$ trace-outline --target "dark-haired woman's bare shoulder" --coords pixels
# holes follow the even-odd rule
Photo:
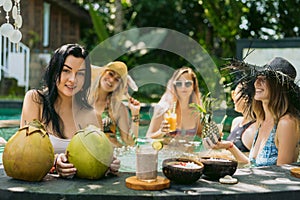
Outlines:
[[[34,89],[30,89],[32,90],[27,91],[24,98],[24,101],[28,99],[32,99],[34,101],[40,102],[41,96],[39,95],[43,93],[44,92]]]
[[[41,122],[41,118],[42,104],[40,100],[40,96],[37,90],[30,90],[26,92],[23,103],[20,126],[22,127],[23,126],[34,119],[40,120]]]

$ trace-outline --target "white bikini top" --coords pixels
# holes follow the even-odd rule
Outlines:
[[[71,139],[62,139],[50,134],[49,133],[49,137],[54,149],[54,153],[57,154],[61,153],[65,153],[67,147]]]

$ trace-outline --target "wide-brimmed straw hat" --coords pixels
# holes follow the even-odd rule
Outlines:
[[[238,76],[239,81],[243,81],[246,83],[244,89],[244,95],[250,92],[246,92],[249,88],[254,89],[253,87],[249,87],[248,88],[249,84],[253,84],[253,80],[255,80],[257,76],[262,75],[266,76],[267,78],[271,78],[277,81],[280,85],[284,86],[290,103],[297,111],[297,112],[300,117],[300,88],[295,79],[296,79],[297,73],[295,68],[290,62],[285,59],[281,57],[276,57],[270,61],[270,62],[263,66],[257,66],[250,64],[243,62],[245,61],[232,60],[226,68],[232,70],[231,74],[243,74],[240,76]]]
[[[285,59],[281,57],[276,57],[267,64],[262,67],[258,68],[257,67],[258,75],[262,74],[268,76],[274,76],[278,77],[278,81],[282,82],[283,83],[282,81],[286,82],[289,81],[294,81],[297,75],[296,69],[294,67],[290,62]]]
[[[120,61],[113,61],[115,62],[111,62],[106,65],[102,67],[92,65],[92,82],[96,80],[99,76],[101,76],[104,71],[107,70],[111,70],[115,72],[120,75],[121,78],[125,86],[127,83],[127,73],[128,75],[127,69],[127,65],[124,63]]]

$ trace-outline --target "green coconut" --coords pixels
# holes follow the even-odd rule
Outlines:
[[[80,178],[89,179],[99,179],[103,177],[113,159],[113,147],[111,143],[107,137],[100,129],[92,125],[90,125],[84,129],[78,131],[71,140],[67,147],[66,152],[68,157],[68,161],[74,165],[77,170],[76,176]]]
[[[44,127],[38,120],[34,120],[28,124],[18,130],[8,141],[5,147],[3,154],[3,163],[4,169],[7,175],[13,178],[28,181],[41,181],[44,177],[49,171],[53,165],[54,159],[54,150],[48,135]]]

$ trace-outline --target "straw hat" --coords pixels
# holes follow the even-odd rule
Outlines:
[[[281,80],[280,78],[277,80],[281,81],[286,79],[289,81],[294,81],[297,75],[296,69],[294,67],[290,62],[285,59],[281,57],[276,57],[264,66],[260,68],[256,68],[258,69],[258,74],[264,74],[268,76],[273,75],[277,77],[283,77]]]
[[[249,86],[253,84],[252,81],[256,79],[256,76],[263,75],[269,78],[275,79],[281,86],[285,87],[286,92],[290,105],[294,107],[296,113],[300,118],[300,89],[299,85],[295,81],[297,73],[295,68],[290,62],[285,59],[281,57],[276,57],[267,64],[263,66],[257,66],[246,63],[244,61],[232,60],[227,68],[233,70],[232,74],[236,74],[238,73],[242,74],[242,77],[239,77],[239,81],[243,81],[247,83],[246,86]],[[245,91],[249,90],[249,88],[245,87]],[[253,91],[253,86],[251,88]]]
[[[94,82],[98,77],[102,75],[102,73],[106,70],[111,70],[115,72],[120,75],[120,76],[122,80],[125,85],[127,84],[127,65],[124,63],[120,61],[113,61],[115,62],[111,62],[106,65],[102,67],[97,66],[93,65],[92,66],[92,82]]]

